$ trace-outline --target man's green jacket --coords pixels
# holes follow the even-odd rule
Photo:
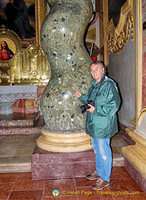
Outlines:
[[[92,80],[92,84],[93,84],[90,88],[87,95],[82,94],[79,99],[83,104],[87,104],[87,100],[93,100],[95,103],[95,108],[94,113],[87,112],[86,125],[86,133],[94,138],[99,139],[110,138],[118,132],[117,116],[116,113],[118,111],[120,104],[120,98],[119,94],[118,89],[115,82],[107,76],[103,76],[98,84],[96,80]]]

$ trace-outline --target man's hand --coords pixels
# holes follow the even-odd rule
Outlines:
[[[89,111],[90,113],[94,113],[95,107],[90,104],[87,105],[91,107],[90,108],[86,110]]]
[[[77,92],[76,90],[75,95],[78,99],[81,95],[82,94],[78,91]]]

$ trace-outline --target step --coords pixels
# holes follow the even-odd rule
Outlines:
[[[33,127],[35,122],[36,121],[38,117],[38,113],[31,114],[15,113],[14,114],[10,115],[12,114],[8,115],[0,115],[0,128],[15,127]]]
[[[41,127],[23,127],[19,128],[21,127],[9,128],[10,127],[6,128],[0,128],[0,135],[26,135],[35,134],[39,134],[41,129]]]
[[[11,158],[11,157],[9,158],[0,158],[0,173],[5,173],[20,172],[31,172],[31,157],[19,157],[19,158],[17,157],[13,158],[15,157]]]
[[[12,116],[8,115],[3,116],[5,115],[0,115],[0,135],[25,135],[36,134],[40,134],[40,131],[43,125],[44,125],[44,121],[42,115],[41,117],[37,114],[39,113],[32,114],[28,114],[26,115],[22,114],[18,114],[14,113],[16,114]]]

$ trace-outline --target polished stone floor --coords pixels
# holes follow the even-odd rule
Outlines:
[[[141,189],[134,180],[128,173],[122,164],[123,160],[121,149],[125,144],[123,138],[122,133],[118,133],[117,135],[112,138],[111,144],[113,152],[113,161],[117,160],[115,166],[117,166],[118,162],[121,164],[117,167],[113,167],[111,178],[110,186],[107,188],[99,192],[92,191],[91,187],[94,183],[94,181],[88,181],[85,177],[79,178],[64,179],[44,180],[32,180],[31,173],[31,158],[36,142],[38,135],[32,134],[33,135],[28,135],[0,136],[0,200],[40,200],[52,199],[71,200],[87,200],[85,199],[93,200],[97,199],[106,200],[142,200],[146,199],[146,196]],[[52,191],[56,189],[60,192],[58,197],[53,196]]]
[[[21,173],[0,173],[0,199],[3,200],[58,200],[99,200],[146,200],[146,195],[136,183],[132,177],[127,172],[124,167],[113,167],[112,172],[111,178],[110,185],[102,190],[97,192],[92,190],[91,187],[96,181],[88,181],[85,177],[79,178],[48,180],[44,180],[36,181],[31,179],[31,172]],[[60,196],[53,196],[53,190],[58,190]]]

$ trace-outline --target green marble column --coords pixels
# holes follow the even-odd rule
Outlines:
[[[92,4],[91,0],[48,0],[51,9],[42,26],[41,33],[41,40],[43,49],[51,65],[52,71],[52,76],[50,81],[45,89],[41,98],[41,109],[44,117],[45,123],[44,129],[51,132],[58,133],[73,133],[83,131],[85,127],[85,116],[83,116],[80,110],[80,106],[81,104],[74,94],[76,90],[78,90],[83,93],[86,93],[90,85],[91,80],[90,69],[89,64],[90,66],[91,59],[88,54],[84,42],[84,35],[88,24],[91,18],[92,14]]]

